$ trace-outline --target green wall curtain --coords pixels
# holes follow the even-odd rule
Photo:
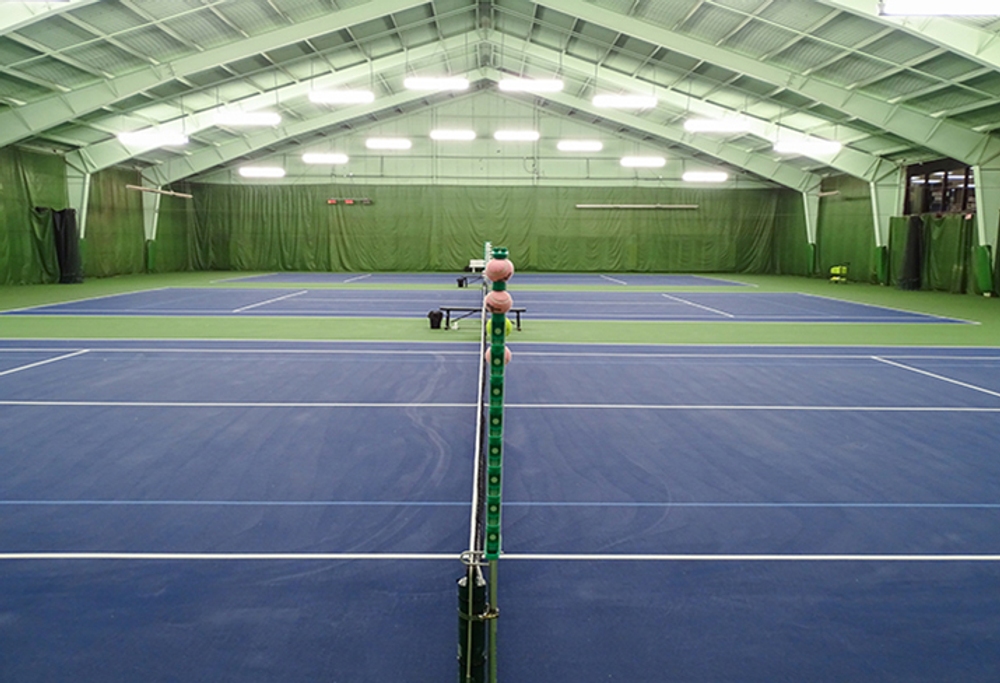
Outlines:
[[[145,271],[145,244],[141,193],[125,189],[126,184],[141,185],[140,172],[126,169],[111,168],[92,175],[85,236],[83,242],[83,260],[85,276],[102,277],[123,274],[140,273]]]
[[[60,275],[51,224],[47,221],[40,220],[32,214],[34,206],[64,210],[68,204],[65,168],[62,157],[28,152],[12,148],[0,149],[0,284],[32,284],[57,282]]]
[[[795,211],[783,190],[722,190],[688,189],[395,186],[271,186],[191,184],[199,233],[206,248],[209,268],[238,270],[431,271],[458,270],[479,254],[485,239],[508,247],[522,269],[545,271],[598,271],[771,272],[774,257],[774,234],[778,225],[783,235],[782,249],[802,238],[790,236],[798,229],[805,235],[801,210]],[[697,210],[577,209],[576,204],[697,204]],[[328,197],[371,197],[372,205],[328,205]]]
[[[817,244],[820,274],[826,278],[832,266],[848,263],[848,280],[870,282],[874,273],[873,253],[875,245],[874,222],[868,184],[861,180],[846,176],[825,179],[822,186],[824,192],[836,191],[840,194],[821,198],[817,231]]]

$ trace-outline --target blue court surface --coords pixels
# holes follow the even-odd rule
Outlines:
[[[673,274],[642,274],[636,273],[607,275],[598,273],[519,273],[517,277],[518,286],[589,286],[626,287],[685,287],[748,286],[744,283],[708,276]],[[480,276],[472,273],[415,273],[283,272],[260,275],[229,278],[217,281],[223,283],[357,284],[362,285],[389,284],[412,285],[416,284],[456,286],[458,278],[468,278],[472,281],[481,281]]]
[[[500,561],[499,680],[514,682],[811,681],[996,681],[1000,659],[1000,458],[995,457],[1000,400],[1000,349],[610,346],[516,344],[506,380],[504,555]],[[60,341],[0,341],[0,679],[14,681],[445,681],[456,679],[458,555],[468,546],[479,349],[468,344]]]
[[[649,291],[606,292],[515,291],[514,305],[526,308],[525,318],[556,320],[772,322],[827,323],[961,323],[965,321],[799,293],[727,292],[695,292],[673,293]],[[481,288],[456,288],[452,290],[391,291],[375,290],[200,288],[165,288],[9,311],[6,315],[282,316],[295,317],[425,317],[429,311],[444,306],[480,306],[483,294]]]

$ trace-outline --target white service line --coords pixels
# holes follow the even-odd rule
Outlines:
[[[699,304],[674,296],[664,293],[660,293],[663,297],[717,314],[730,318],[734,318],[737,316],[723,311]]]
[[[917,368],[877,356],[870,356],[873,360],[919,374],[930,377],[959,386],[970,389],[996,397],[1000,397],[1000,392],[994,391],[981,387]]]
[[[94,407],[179,408],[360,408],[471,408],[477,405],[473,403],[385,403],[327,402],[194,402],[172,401],[155,402],[149,401],[90,401],[0,400],[0,406],[49,407]]]
[[[347,283],[363,279],[368,278],[372,276],[373,275],[369,273],[364,275],[353,277],[345,280],[341,283]]]
[[[281,296],[264,301],[239,308],[230,312],[234,313],[239,313],[261,306],[279,301],[288,299],[308,293],[308,289],[293,293]]]
[[[607,280],[611,281],[617,284],[623,285],[627,285],[628,283],[622,280],[617,279],[601,274],[600,277]]]
[[[720,411],[755,411],[824,412],[922,412],[935,413],[944,412],[995,413],[1000,412],[1000,408],[904,406],[823,406],[819,405],[807,406],[783,405],[715,405],[693,404],[527,404],[509,403],[504,406],[508,409],[550,409],[577,410],[592,409],[603,410]]]
[[[87,348],[53,358],[29,364],[0,372],[0,376],[8,375],[25,370],[45,365],[66,359],[84,354],[88,352]]]
[[[549,553],[503,553],[500,559],[521,561],[648,562],[935,562],[1000,562],[1000,555],[992,554],[720,554],[574,554]],[[460,561],[461,555],[457,553],[243,553],[95,552],[22,552],[0,554],[0,561],[27,561],[107,560],[128,561],[342,561],[347,560],[428,561]]]

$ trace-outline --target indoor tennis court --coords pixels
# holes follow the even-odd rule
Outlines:
[[[305,683],[309,682],[628,683],[994,683],[1000,679],[1000,459],[1000,259],[1000,117],[997,7],[895,0],[61,0],[0,3],[0,681]]]

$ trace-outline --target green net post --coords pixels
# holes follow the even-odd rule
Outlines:
[[[488,561],[496,561],[499,557],[501,545],[502,445],[504,402],[503,404],[504,385],[506,318],[505,313],[492,313],[489,324],[490,342],[490,353],[488,437],[485,556]],[[491,255],[493,259],[507,259],[509,253],[504,247],[493,248]],[[506,282],[492,282],[492,291],[506,291]]]

